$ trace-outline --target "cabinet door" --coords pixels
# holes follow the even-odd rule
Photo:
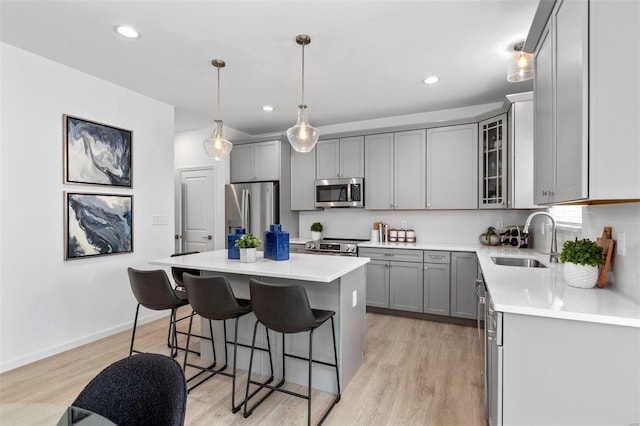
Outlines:
[[[349,178],[360,177],[364,177],[364,136],[357,136],[359,137],[344,138],[340,139],[340,145],[339,168],[340,177]]]
[[[534,190],[534,180],[533,161],[534,153],[533,132],[534,119],[533,100],[515,102],[511,105],[509,128],[510,137],[508,154],[510,164],[508,192],[509,192],[509,204],[510,208],[525,209],[536,208],[533,198]]]
[[[375,210],[387,210],[393,208],[393,142],[393,133],[386,134],[370,135],[365,137],[365,179],[364,183],[365,187],[365,208]]]
[[[383,261],[371,260],[366,266],[366,305],[369,306],[385,308],[389,308],[389,262]]]
[[[242,145],[234,145],[230,155],[230,183],[245,182],[249,182],[254,180],[253,152],[253,148],[251,144],[246,144]]]
[[[291,210],[315,210],[315,189],[316,167],[316,149],[314,148],[310,153],[300,153],[291,149],[291,183]]]
[[[280,179],[280,153],[279,148],[280,141],[270,141],[253,144],[254,150],[254,180],[263,181]]]
[[[548,28],[541,37],[540,46],[536,53],[534,64],[535,68],[534,77],[534,156],[534,202],[539,205],[550,202],[549,191],[553,190],[554,173],[553,154],[554,133],[553,124],[553,88],[552,41],[550,32]]]
[[[475,253],[453,252],[451,258],[451,316],[470,319],[477,319],[477,301],[475,291],[475,282],[478,277],[477,273],[478,271],[477,258]]]
[[[556,49],[554,54],[555,94],[555,165],[556,176],[554,193],[552,197],[554,203],[588,198],[588,55],[588,2],[563,1],[558,8],[555,17],[555,45]]]
[[[433,314],[450,316],[450,273],[449,264],[435,264],[425,263],[423,269],[424,285],[423,312]]]
[[[394,150],[393,154],[394,176],[394,195],[393,208],[398,209],[425,209],[425,192],[426,140],[426,134],[425,130],[418,130],[416,131],[399,132],[394,134]],[[375,168],[372,173],[380,173]]]
[[[478,209],[478,187],[477,124],[474,124],[428,129],[427,134],[427,209]]]
[[[334,179],[339,178],[340,173],[339,168],[340,143],[339,139],[334,139],[330,140],[326,140],[318,141],[315,148],[316,154],[316,179]]]
[[[479,122],[479,142],[478,146],[479,158],[479,208],[484,209],[507,208],[507,131],[506,114],[501,114],[503,115]]]
[[[389,262],[389,308],[407,311],[423,312],[423,276],[422,263],[398,262]]]

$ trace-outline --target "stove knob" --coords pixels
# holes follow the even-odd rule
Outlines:
[[[311,243],[306,243],[305,248],[311,250],[311,249],[315,249],[315,244]]]

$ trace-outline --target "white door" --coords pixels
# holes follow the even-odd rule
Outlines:
[[[214,250],[214,211],[215,203],[214,199],[215,191],[215,175],[213,167],[206,169],[186,169],[180,171],[181,207],[181,241],[180,248],[181,252],[196,251],[202,252]]]

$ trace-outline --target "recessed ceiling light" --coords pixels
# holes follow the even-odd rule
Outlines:
[[[124,37],[134,39],[139,37],[139,33],[133,28],[129,26],[123,25],[116,25],[118,26],[114,26],[114,30],[119,34]]]
[[[440,78],[436,76],[427,76],[423,81],[424,84],[434,84],[440,81]]]
[[[261,110],[269,112],[272,111],[274,111],[275,108],[273,106],[269,105],[265,105],[261,107]]]

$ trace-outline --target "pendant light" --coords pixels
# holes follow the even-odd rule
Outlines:
[[[228,156],[232,149],[232,143],[224,138],[223,121],[219,119],[220,109],[220,68],[224,68],[226,64],[223,60],[217,59],[212,59],[211,64],[217,68],[217,109],[215,123],[212,135],[210,138],[204,140],[203,144],[205,151],[209,157],[217,161],[224,161]]]
[[[304,102],[304,46],[310,44],[311,40],[310,36],[303,34],[296,36],[296,43],[302,46],[302,101],[298,108],[298,115],[296,125],[287,130],[287,137],[291,145],[295,151],[303,153],[310,152],[314,147],[320,135],[318,130],[309,124],[308,119],[307,105]]]
[[[525,42],[522,41],[515,44],[513,47],[514,52],[516,52],[510,62],[507,73],[507,80],[510,82],[522,82],[533,78],[533,59],[532,55],[523,51]]]

